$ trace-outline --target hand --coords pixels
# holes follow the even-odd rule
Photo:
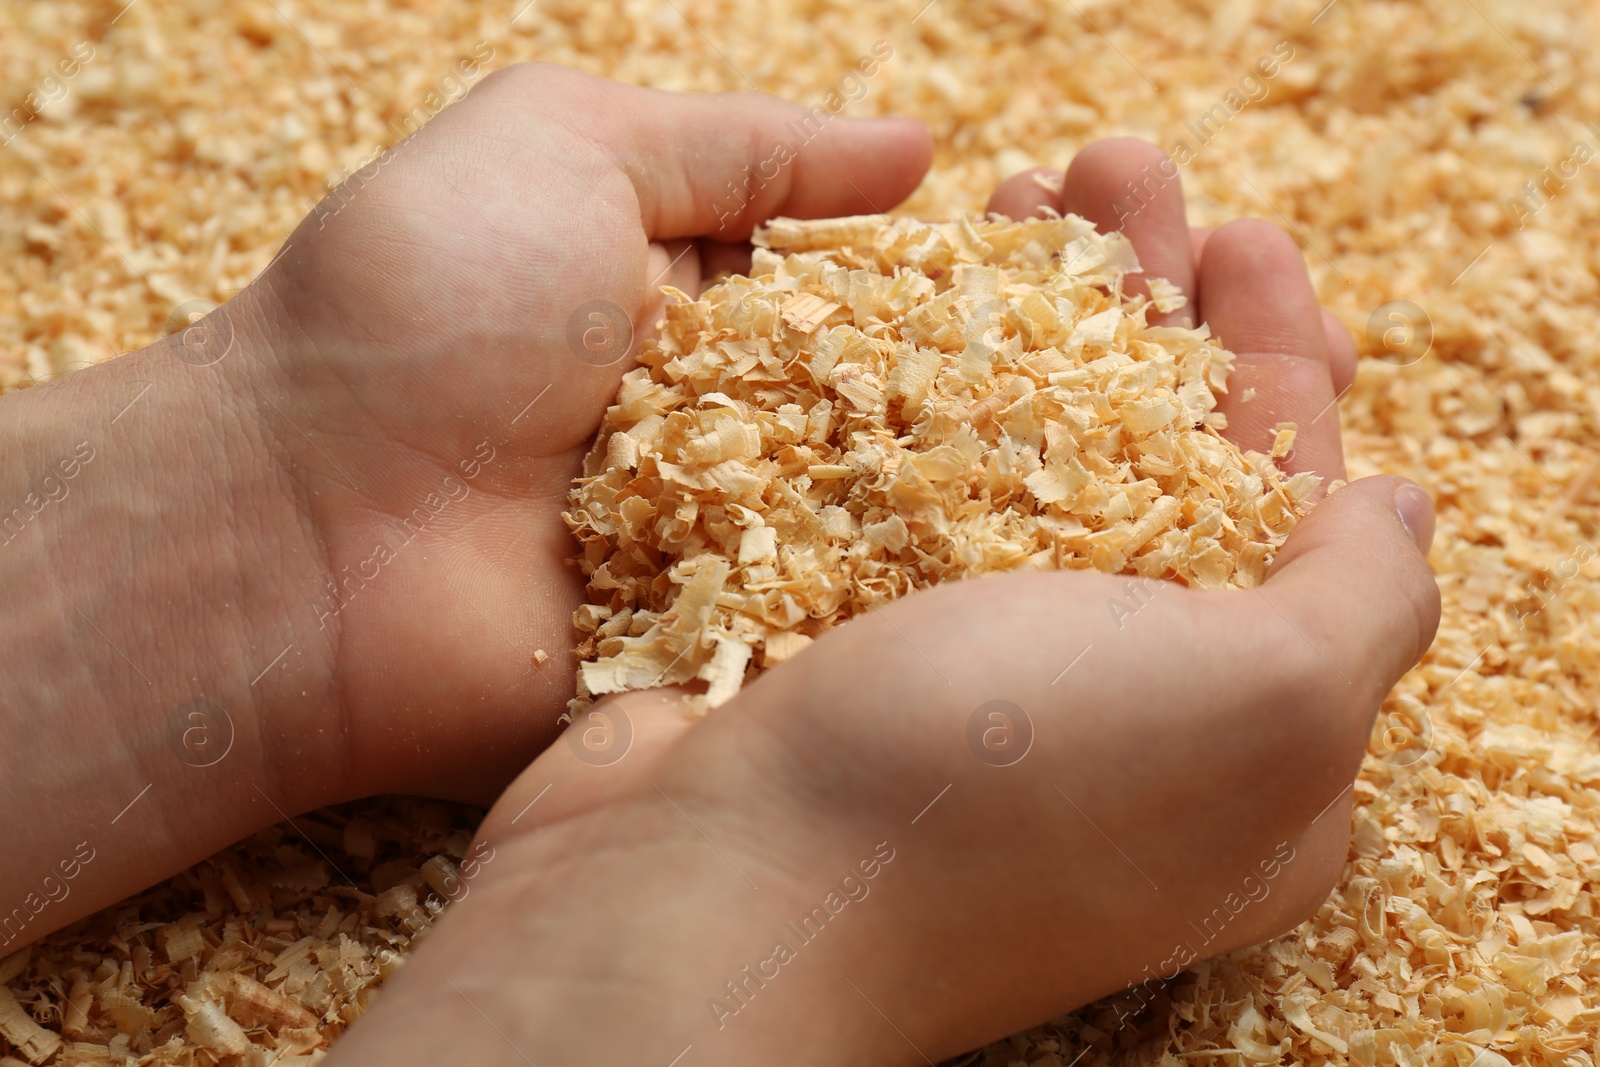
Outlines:
[[[753,225],[776,213],[831,216],[898,202],[918,184],[930,158],[929,135],[919,123],[837,120],[731,215],[728,185],[742,186],[804,109],[755,94],[688,96],[628,87],[558,67],[521,66],[502,71],[350,183],[303,224],[259,287],[272,308],[266,357],[248,371],[256,416],[296,491],[304,523],[326,560],[326,573],[307,574],[298,615],[337,652],[329,657],[353,774],[352,795],[404,788],[487,802],[553,738],[573,686],[571,613],[582,601],[582,579],[568,561],[575,550],[561,517],[573,477],[641,337],[660,315],[663,283],[697,293],[703,279],[734,265]],[[432,521],[413,520],[431,492],[446,504]],[[325,578],[346,586],[333,598],[322,593]]]
[[[740,242],[769,215],[834,216],[897,203],[918,184],[931,155],[928,131],[916,122],[805,118],[802,107],[755,95],[691,96],[634,88],[552,66],[518,66],[502,71],[332,195],[301,225],[264,277],[198,327],[143,351],[4,400],[6,452],[20,460],[0,486],[4,504],[21,503],[45,472],[71,495],[7,526],[0,575],[10,599],[0,769],[11,829],[0,900],[41,902],[25,924],[0,930],[4,952],[190,864],[260,827],[332,801],[383,792],[426,793],[487,803],[556,735],[573,683],[571,614],[582,595],[562,514],[570,482],[641,337],[661,308],[661,283],[696,292],[702,278],[740,262]],[[792,124],[813,137],[792,164],[766,165]],[[82,842],[95,856],[63,890],[58,869]],[[598,300],[609,339],[579,308]],[[571,342],[575,321],[598,352]],[[57,476],[57,461],[74,461],[70,483]],[[82,440],[94,458],[72,460]]]
[[[1411,483],[1380,476],[1329,495],[1295,530],[1261,590],[1205,592],[1084,572],[996,576],[922,591],[836,629],[701,722],[687,719],[670,693],[633,693],[599,706],[613,723],[631,722],[633,748],[611,766],[593,766],[562,743],[543,754],[492,811],[480,834],[497,856],[333,1057],[339,1063],[616,1063],[932,1063],[1138,982],[1142,1000],[1196,960],[1260,941],[1294,925],[1318,906],[1345,863],[1353,779],[1380,699],[1431,643],[1440,603],[1424,554],[1433,532],[1431,502]],[[1128,227],[1142,262],[1176,280],[1239,363],[1225,408],[1240,444],[1261,448],[1263,429],[1286,417],[1301,422],[1295,467],[1342,477],[1336,421],[1316,418],[1336,398],[1327,335],[1298,250],[1275,226],[1241,220],[1193,241],[1175,182]],[[1154,149],[1116,141],[1086,149],[1068,173],[1061,206],[1112,223],[1109,197]],[[997,192],[998,206],[1031,211],[1025,177]],[[1007,729],[1015,747],[986,748],[984,729]],[[998,720],[983,713],[997,699],[1015,706]]]

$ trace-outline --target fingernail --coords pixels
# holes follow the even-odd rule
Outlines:
[[[1430,495],[1418,485],[1408,481],[1402,483],[1395,491],[1395,505],[1401,522],[1414,544],[1425,555],[1429,552],[1434,535],[1436,522],[1434,504]]]

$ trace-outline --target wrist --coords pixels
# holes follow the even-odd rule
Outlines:
[[[0,933],[11,948],[175,871],[258,828],[323,801],[341,764],[332,745],[322,749],[304,733],[313,699],[327,712],[327,653],[290,627],[281,606],[287,585],[316,567],[315,552],[264,455],[255,420],[231,381],[180,335],[65,379],[5,398],[5,435],[20,461],[0,482],[0,576],[13,595],[3,645],[12,669],[0,685],[0,715],[9,745],[0,758],[0,779],[14,822],[37,827],[0,883],[2,907],[23,900],[30,919]],[[296,719],[282,714],[284,685],[290,675],[306,696]],[[69,886],[59,886],[58,861],[87,850],[95,859],[79,865]],[[42,885],[50,904],[35,911],[26,901]],[[251,340],[234,338],[233,360]]]
[[[909,1063],[921,1060],[850,983],[872,984],[873,924],[867,892],[890,889],[896,873],[893,861],[873,860],[873,878],[863,878],[852,862],[818,858],[810,849],[762,837],[787,827],[781,798],[763,793],[751,775],[746,808],[696,803],[696,791],[666,773],[634,800],[570,818],[538,830],[487,838],[477,851],[489,857],[456,905],[336,1054],[344,1064],[459,1062],[671,1063],[692,1045],[694,1063]],[[853,903],[839,884],[841,875],[856,873]],[[872,861],[875,847],[868,841],[858,851]],[[759,828],[748,814],[762,812]]]
[[[264,799],[292,814],[342,798],[345,791],[332,666],[338,629],[318,626],[296,608],[315,597],[326,578],[326,560],[296,480],[261,408],[272,401],[263,388],[279,358],[269,298],[253,286],[200,322],[106,366],[138,401],[123,411],[123,443],[110,448],[118,477],[104,509],[88,516],[77,541],[98,546],[123,535],[126,582],[107,602],[113,620],[130,631],[151,630],[148,676],[157,692],[180,707],[203,704],[220,723],[221,739],[190,728],[182,715],[164,744],[187,769],[250,773],[250,808],[257,813]],[[255,814],[252,823],[265,826],[280,816]]]

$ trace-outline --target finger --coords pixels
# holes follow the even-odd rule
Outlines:
[[[986,208],[988,212],[1016,219],[1043,216],[1048,208],[1061,213],[1063,172],[1048,168],[1034,168],[1014,176],[997,187]],[[1327,337],[1330,366],[1335,394],[1342,395],[1353,383],[1358,355],[1352,334],[1333,313],[1324,309],[1323,316]],[[1198,276],[1206,244],[1214,231],[1212,227],[1190,226],[1193,272]],[[1198,285],[1190,298],[1198,303]]]
[[[659,296],[661,287],[670,286],[697,297],[702,271],[701,251],[698,242],[687,240],[676,240],[664,242],[652,242],[649,250],[648,267],[650,279],[649,289],[653,298]]]
[[[1042,217],[1050,210],[1060,214],[1063,210],[1063,194],[1066,173],[1058,169],[1040,167],[1030,169],[1013,176],[1000,184],[990,198],[985,211],[1015,220]]]
[[[659,337],[659,326],[670,298],[662,289],[668,285],[695,298],[701,294],[701,250],[698,242],[690,240],[675,240],[666,242],[650,242],[647,265],[650,283],[647,287],[645,300],[634,318],[634,339],[628,355],[636,359],[645,341]],[[631,358],[623,367],[633,366]]]
[[[1178,287],[1189,299],[1189,305],[1171,313],[1151,315],[1149,321],[1157,325],[1193,326],[1197,316],[1193,243],[1187,221],[1181,179],[1176,165],[1158,147],[1139,139],[1123,138],[1095,142],[1078,153],[1068,170],[1063,195],[1064,210],[1092,221],[1102,233],[1120,231],[1130,238],[1144,272],[1127,280],[1130,293],[1148,294],[1147,278],[1162,277]]]
[[[1330,372],[1335,396],[1342,396],[1352,385],[1355,377],[1358,355],[1353,335],[1340,319],[1330,311],[1324,309],[1322,315],[1328,347]]]
[[[1277,424],[1292,423],[1298,428],[1293,453],[1280,463],[1290,473],[1313,471],[1331,480],[1345,477],[1326,334],[1319,305],[1300,252],[1288,235],[1270,222],[1242,218],[1217,229],[1206,241],[1199,274],[1200,312],[1221,345],[1236,354],[1234,370],[1218,406],[1228,419],[1227,435],[1242,448],[1265,452],[1272,449]]]
[[[751,268],[752,248],[748,243],[725,243],[708,240],[693,241],[679,240],[652,243],[649,251],[648,268],[651,281],[649,297],[636,322],[636,331],[641,338],[656,337],[656,325],[668,300],[661,290],[669,285],[696,298],[704,289],[722,274],[748,274]]]
[[[685,732],[699,721],[683,701],[686,691],[676,686],[627,693],[595,704],[589,714],[578,718],[508,787],[481,824],[477,837],[493,842],[515,832],[530,832],[607,803],[613,803],[647,786],[658,766]]]
[[[1352,334],[1339,318],[1330,311],[1324,308],[1322,312],[1328,346],[1330,368],[1335,396],[1341,396],[1353,383],[1358,355]],[[1193,244],[1195,269],[1198,276],[1206,244],[1214,229],[1210,227],[1191,227],[1191,239]]]
[[[1366,706],[1369,711],[1430,646],[1439,623],[1439,592],[1425,555],[1435,529],[1432,499],[1416,484],[1395,476],[1379,476],[1354,482],[1326,498],[1298,525],[1277,557],[1262,592],[1262,610],[1282,616],[1331,668],[1329,686],[1336,688],[1369,680],[1379,685]],[[1353,724],[1352,744],[1364,748],[1371,721]]]
[[[1327,900],[1331,889],[1338,884],[1349,854],[1353,791],[1347,782],[1302,834],[1292,842],[1292,860],[1282,866],[1280,876],[1271,888],[1271,902],[1243,916],[1237,928],[1230,930],[1229,946],[1242,947],[1259,944],[1294,928],[1317,913]]]
[[[855,119],[756,93],[687,94],[630,86],[562,67],[536,64],[513,68],[522,95],[607,152],[630,176],[638,197],[644,229],[652,240],[715,235],[719,241],[743,241],[757,224],[776,215],[823,217],[887,211],[916,189],[932,159],[931,132],[920,122],[902,119]]]

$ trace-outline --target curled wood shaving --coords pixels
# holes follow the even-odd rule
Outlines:
[[[492,39],[496,65],[535,58],[671,90],[747,89],[737,66],[776,94],[811,104],[878,36],[891,32],[895,53],[850,114],[919,115],[937,130],[939,162],[905,210],[928,217],[983,204],[998,180],[1040,164],[1060,168],[1094,138],[1139,133],[1181,156],[1192,221],[1209,227],[1275,206],[1301,241],[1321,300],[1361,338],[1374,309],[1399,298],[1418,302],[1434,322],[1433,352],[1406,368],[1367,358],[1340,407],[1353,476],[1401,472],[1423,483],[1441,502],[1433,562],[1444,590],[1444,622],[1436,647],[1400,688],[1431,716],[1436,742],[1427,760],[1405,769],[1369,759],[1358,788],[1350,864],[1325,906],[1289,937],[1193,969],[1125,1024],[1114,997],[955,1062],[993,1067],[1236,1067],[1251,1064],[1591,1067],[1600,1057],[1600,753],[1594,729],[1600,694],[1596,380],[1600,380],[1600,191],[1592,161],[1568,181],[1558,173],[1600,109],[1600,58],[1589,0],[1487,6],[1435,0],[1403,4],[1202,4],[1165,0],[1093,8],[1094,35],[1042,0],[933,5],[917,0],[892,14],[874,5],[696,0],[688,19],[639,17],[611,0],[542,0]],[[270,4],[169,0],[103,9],[73,4],[0,4],[19,94],[87,38],[99,55],[5,150],[28,157],[8,188],[11,246],[0,281],[1,389],[149,344],[177,304],[198,296],[220,301],[270,263],[328,181],[356,167],[486,29],[477,5],[279,5],[319,43],[313,49]],[[121,937],[119,916],[165,925],[192,914],[207,943],[200,970],[234,967],[262,976],[284,944],[236,906],[209,863],[0,962],[0,978],[39,1025],[67,1036],[51,1062],[209,1066],[213,1054],[187,1044],[170,993],[197,975],[168,964],[154,928]],[[340,1033],[405,954],[410,936],[331,886],[291,900],[264,883],[254,896],[267,922],[292,917],[324,947],[301,958],[337,990],[312,1045],[289,1043],[290,1028],[252,1034],[251,1067],[299,1067]],[[418,859],[395,849],[437,849],[441,836],[423,808],[342,807],[342,837],[319,843],[370,896],[418,873]],[[136,980],[109,982],[155,1012],[154,1030],[127,1035],[69,1011],[127,964]],[[1537,982],[1537,940],[1578,933],[1589,959]],[[1296,48],[1259,103],[1232,91],[1276,41]],[[246,884],[275,863],[273,834],[226,851]],[[1284,1002],[1312,991],[1315,1026],[1349,1043],[1343,1055],[1288,1022]],[[1397,862],[1407,874],[1385,903],[1346,884]],[[814,29],[804,44],[771,62],[775,25]],[[629,634],[627,609],[595,616],[587,634]],[[239,106],[216,107],[222,83],[245,88]],[[29,1063],[0,1033],[0,1066]],[[840,532],[849,516],[828,512],[823,528]],[[1217,107],[1242,109],[1217,130]],[[329,61],[362,87],[354,98]],[[1440,930],[1397,914],[1424,911]],[[1056,174],[1032,184],[1060,192]]]
[[[0,960],[0,1061],[65,1067],[92,1064],[157,1067],[308,1067],[324,1054],[329,1041],[358,1018],[445,906],[480,811],[418,801],[365,802],[344,814],[328,810],[297,818],[294,826],[267,831],[133,900]],[[307,874],[326,862],[303,838],[310,838],[340,869],[337,884]],[[241,911],[228,883],[251,905]]]
[[[40,1026],[27,1014],[9,989],[0,986],[0,1033],[11,1046],[31,1063],[41,1064],[47,1061],[61,1045],[61,1038]]]
[[[645,345],[640,367],[627,374],[572,495],[567,521],[581,544],[590,600],[575,616],[582,656],[575,713],[596,696],[663,684],[704,682],[706,707],[726,703],[754,671],[785,659],[837,623],[919,588],[1001,570],[1097,568],[1209,587],[1258,584],[1316,484],[1314,475],[1281,476],[1269,457],[1242,453],[1223,436],[1216,394],[1225,390],[1231,356],[1200,329],[1150,326],[1146,314],[1183,306],[1175,286],[1156,283],[1154,301],[1125,293],[1124,278],[1140,268],[1126,240],[1072,216],[1022,221],[969,217],[940,225],[872,216],[818,221],[775,220],[758,234],[751,276],[725,279],[696,300],[673,290],[661,338]],[[1273,450],[1293,444],[1293,428],[1285,428]]]

